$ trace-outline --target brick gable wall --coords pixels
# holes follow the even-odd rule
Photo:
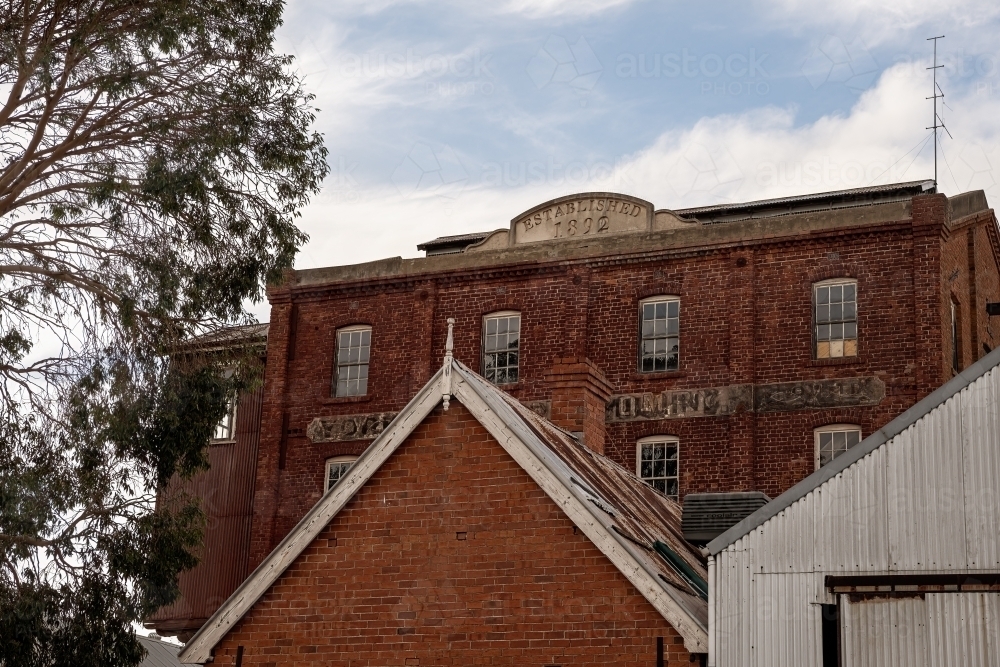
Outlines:
[[[572,523],[459,402],[454,402],[448,413],[437,407],[244,618],[216,648],[214,665],[233,665],[238,646],[244,646],[243,666],[296,666],[486,665],[562,666],[655,664],[657,637],[663,637],[668,665],[690,665],[681,638],[606,558]]]

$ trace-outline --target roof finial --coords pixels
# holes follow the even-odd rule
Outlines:
[[[447,318],[448,330],[443,368],[442,389],[443,410],[448,410],[451,396],[451,375],[453,356],[453,331],[455,320],[454,318]]]

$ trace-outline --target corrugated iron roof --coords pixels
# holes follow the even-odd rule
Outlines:
[[[444,246],[458,245],[462,243],[471,244],[481,241],[497,230],[490,230],[482,232],[475,232],[457,235],[439,237],[429,241],[418,244],[417,250],[426,250]]]
[[[682,509],[680,504],[661,494],[622,466],[588,448],[566,432],[540,416],[459,362],[455,361],[466,381],[476,385],[477,392],[487,400],[499,399],[509,405],[531,429],[562,467],[561,473],[567,477],[565,481],[578,487],[596,499],[595,505],[605,511],[598,515],[612,532],[638,548],[632,550],[660,579],[671,586],[682,596],[681,601],[693,615],[707,623],[707,610],[698,591],[681,572],[656,552],[656,542],[664,543],[686,563],[704,583],[707,576],[706,562],[699,550],[684,539],[681,528]]]
[[[139,667],[181,667],[182,663],[179,662],[178,656],[181,646],[162,641],[152,637],[137,635],[137,638],[140,643],[147,651],[147,655],[141,663]]]
[[[828,481],[836,477],[847,469],[885,444],[956,395],[1000,364],[1000,348],[997,348],[971,365],[955,377],[904,412],[884,427],[831,461],[709,543],[706,548],[714,555],[719,553]]]
[[[883,203],[887,201],[907,199],[917,194],[936,191],[934,181],[930,180],[916,181],[817,193],[739,203],[715,205],[674,210],[673,212],[681,217],[706,218],[724,218],[728,221],[755,217],[753,213],[765,209],[788,209],[775,211],[768,217],[800,212],[805,204],[811,210],[821,210],[879,203]]]
[[[269,329],[269,322],[227,327],[208,333],[193,337],[185,342],[185,346],[211,349],[217,347],[224,347],[236,343],[253,343],[266,341]]]

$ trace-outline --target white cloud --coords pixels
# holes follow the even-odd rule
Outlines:
[[[869,0],[839,0],[832,2],[825,0],[759,0],[757,5],[768,19],[778,28],[798,31],[811,29],[817,26],[851,28],[852,37],[860,36],[870,46],[909,38],[909,32],[919,27],[933,26],[945,33],[959,29],[985,25],[1000,16],[1000,5],[994,0],[900,0],[873,3]],[[924,37],[931,37],[943,33],[937,32]],[[993,38],[991,33],[988,37],[991,43]]]
[[[924,62],[887,69],[874,87],[863,94],[847,115],[827,115],[811,123],[797,125],[794,108],[763,107],[742,114],[705,117],[686,129],[667,131],[646,149],[611,160],[567,162],[553,158],[515,164],[470,164],[468,158],[442,146],[420,147],[440,155],[437,161],[420,159],[413,163],[429,163],[427,180],[433,187],[397,188],[390,184],[365,189],[345,177],[328,182],[324,192],[304,213],[302,226],[312,237],[298,259],[299,268],[355,263],[398,255],[417,257],[416,244],[438,236],[506,227],[515,215],[550,198],[586,190],[607,190],[633,194],[652,201],[657,207],[675,208],[776,197],[932,177],[932,154],[929,142],[920,153],[908,152],[926,138],[929,110],[925,98]],[[951,195],[972,189],[984,189],[994,203],[1000,196],[1000,97],[968,92],[953,99],[948,123],[955,140],[944,138],[940,170],[941,189]],[[435,163],[462,176],[436,179]]]
[[[633,0],[508,0],[498,5],[499,11],[503,13],[519,14],[532,19],[541,19],[568,16],[578,19],[601,13],[614,8],[623,7],[634,2]]]

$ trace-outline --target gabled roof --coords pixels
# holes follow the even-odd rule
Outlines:
[[[680,506],[639,481],[632,473],[586,448],[562,430],[543,419],[457,361],[450,360],[441,368],[352,466],[346,476],[330,489],[186,645],[179,658],[184,663],[206,663],[214,647],[265,593],[437,405],[444,399],[446,409],[450,398],[460,401],[527,473],[679,633],[690,652],[707,652],[707,603],[699,590],[707,575],[700,554],[680,536]]]
[[[1000,364],[1000,348],[997,348],[963,371],[951,380],[910,408],[884,427],[815,472],[732,527],[707,545],[710,554],[716,555],[828,481],[894,438]]]

